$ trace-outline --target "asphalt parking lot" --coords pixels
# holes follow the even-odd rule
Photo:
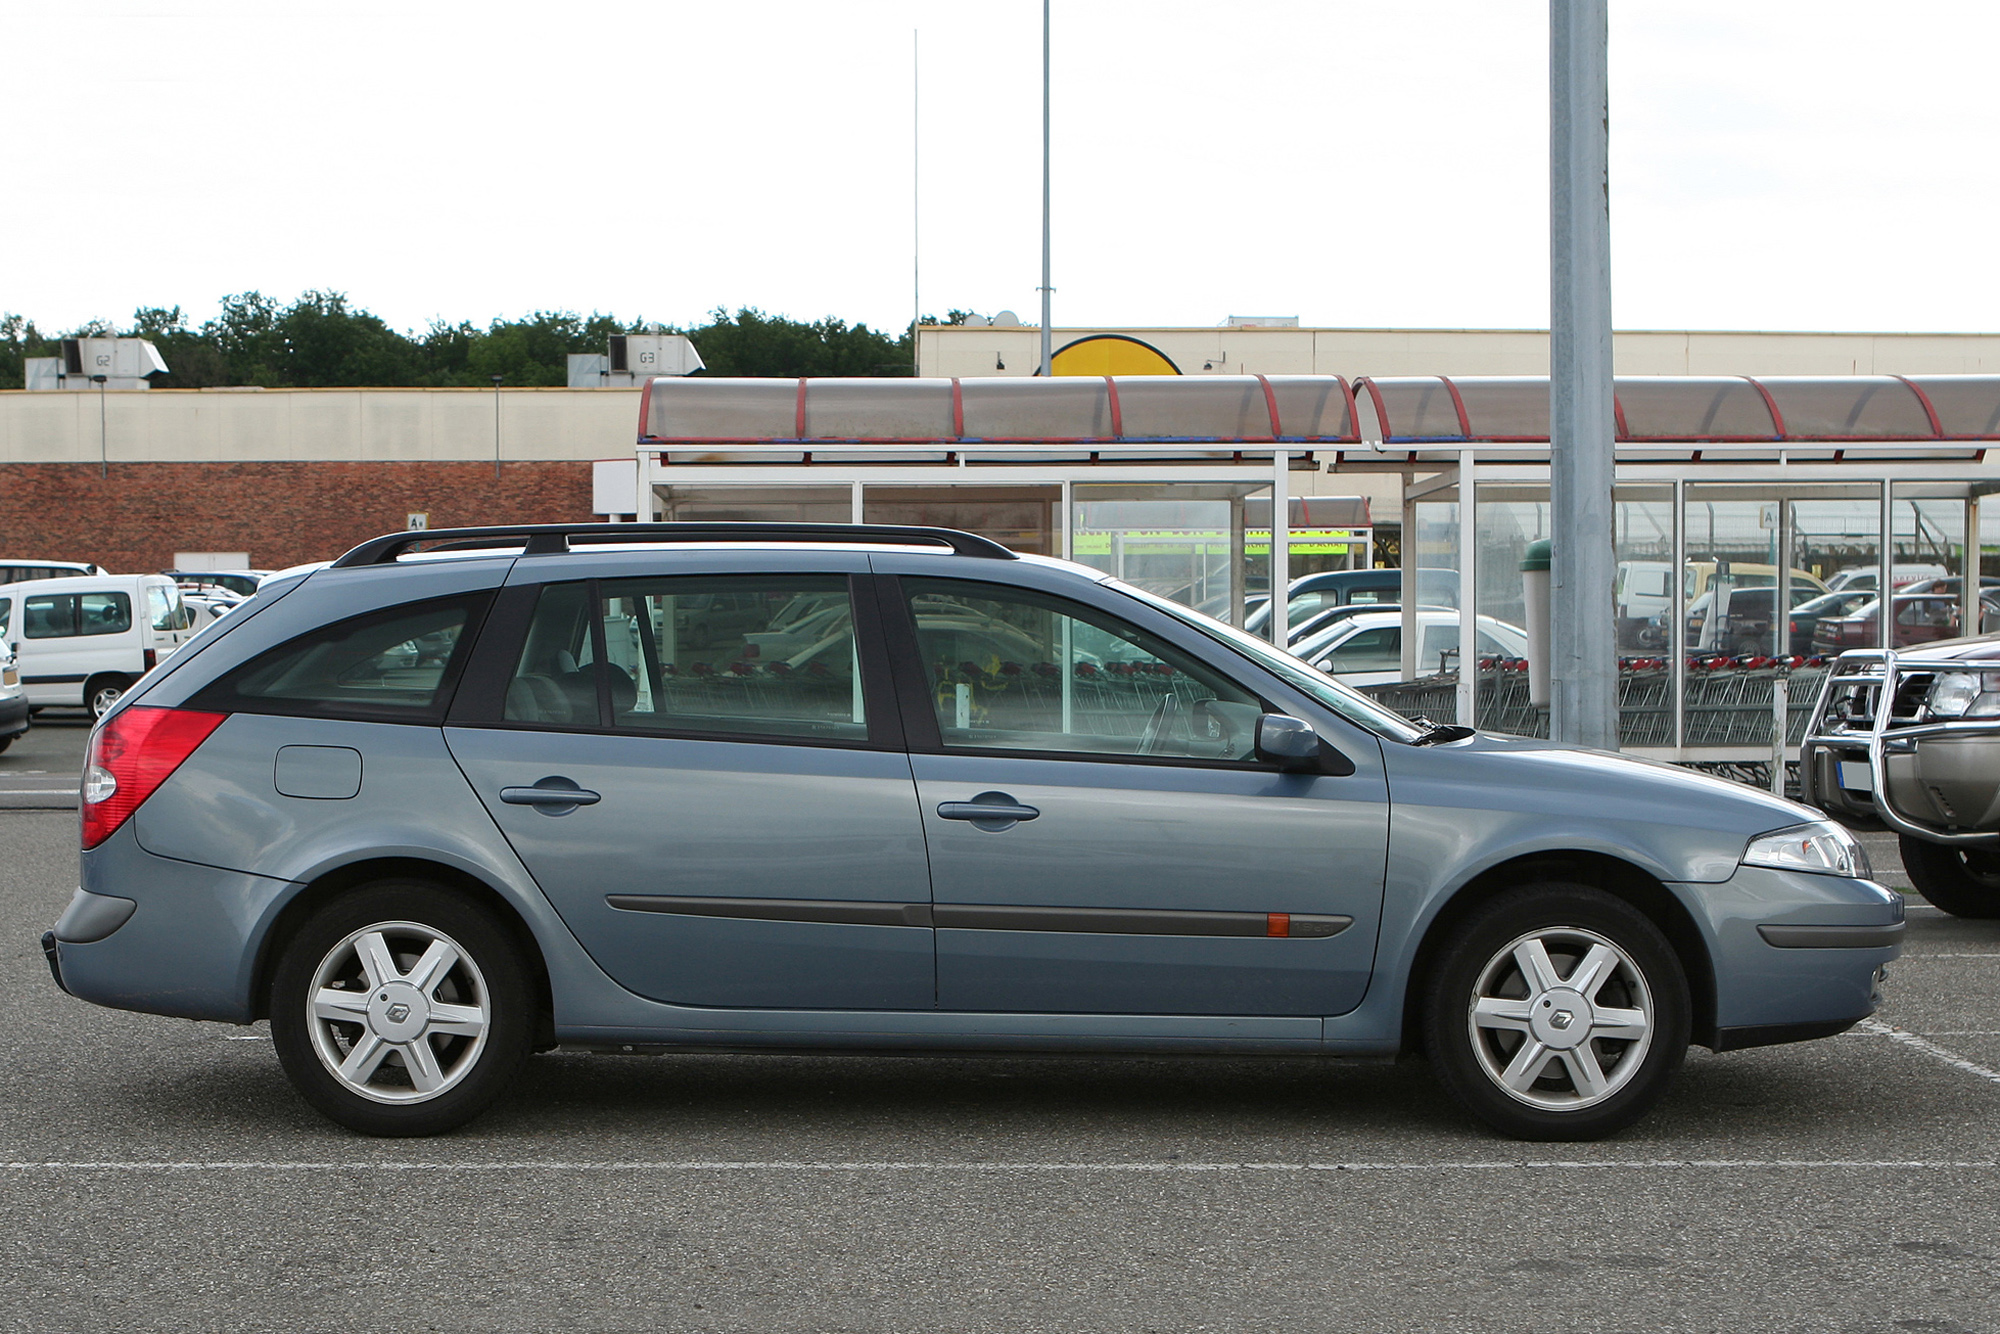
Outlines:
[[[1696,1051],[1661,1109],[1622,1137],[1590,1146],[1529,1146],[1494,1139],[1446,1102],[1419,1063],[542,1055],[511,1102],[460,1133],[431,1141],[366,1141],[323,1122],[290,1092],[261,1028],[239,1029],[101,1010],[58,993],[35,944],[73,888],[82,718],[50,714],[0,759],[0,1075],[6,1110],[0,1121],[0,1329],[45,1329],[1088,1330],[1996,1330],[2000,1312],[2000,924],[1954,920],[1913,900],[1909,941],[1878,1019],[1838,1039],[1718,1056]],[[1880,878],[1906,887],[1889,839],[1869,840]]]

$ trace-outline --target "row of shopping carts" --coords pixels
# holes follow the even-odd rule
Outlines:
[[[1795,747],[1803,737],[1811,706],[1828,669],[1822,658],[1690,658],[1682,703],[1684,745],[1712,747],[1770,747],[1778,717],[1783,716],[1787,745]],[[1620,745],[1636,747],[1662,747],[1675,745],[1672,664],[1664,659],[1625,659],[1619,674]],[[1546,738],[1549,729],[1548,708],[1530,703],[1528,674],[1510,660],[1482,662],[1477,681],[1477,723],[1488,731]],[[1365,692],[1399,712],[1443,723],[1456,722],[1458,675],[1453,673],[1368,688]]]

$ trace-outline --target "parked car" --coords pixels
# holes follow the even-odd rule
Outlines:
[[[1901,858],[1913,885],[1931,904],[1951,914],[1973,918],[2000,918],[2000,633],[1920,645],[1905,651],[1858,650],[1841,654],[1817,696],[1800,752],[1801,799],[1845,822],[1864,828],[1886,827],[1899,835]],[[1876,719],[1886,699],[1890,715],[1878,731]]]
[[[1339,620],[1319,635],[1292,646],[1291,652],[1302,660],[1354,687],[1384,684],[1402,680],[1402,620],[1400,606],[1375,609]],[[1460,633],[1459,611],[1449,608],[1423,607],[1418,608],[1420,646],[1415,660],[1418,676],[1456,668]],[[1477,616],[1479,655],[1523,659],[1527,652],[1527,633],[1519,627],[1486,615]]]
[[[99,566],[90,563],[31,559],[0,559],[0,584],[55,578],[62,578],[105,573]]]
[[[192,619],[175,582],[161,575],[100,575],[35,581],[0,586],[0,633],[17,653],[23,684],[32,707],[66,706],[88,708],[93,718],[101,717],[130,685],[194,634]]]
[[[1357,602],[1321,610],[1293,625],[1289,631],[1288,644],[1294,646],[1323,635],[1335,625],[1358,615],[1390,610],[1399,610],[1398,603]]]
[[[1773,585],[1732,588],[1712,643],[1719,651],[1734,655],[1771,654],[1779,650],[1773,631],[1773,609],[1777,605],[1778,589]],[[1703,640],[1706,620],[1714,605],[1719,589],[1712,587],[1688,606],[1685,643],[1693,650]],[[1825,596],[1812,586],[1795,585],[1789,590],[1793,608]],[[1804,652],[1809,646],[1809,640],[1795,640],[1791,651]]]
[[[1892,645],[1899,648],[1959,637],[1962,632],[1959,596],[1954,593],[1901,593],[1892,597]],[[1813,653],[1835,656],[1851,648],[1880,647],[1880,597],[1869,600],[1842,617],[1820,617],[1813,630]],[[2000,588],[1981,591],[1981,631],[2000,628]]]
[[[254,595],[263,579],[267,578],[274,572],[265,570],[191,571],[168,570],[161,572],[174,579],[184,590],[222,589],[241,598],[247,598]]]
[[[1662,561],[1630,560],[1618,563],[1614,586],[1614,613],[1617,624],[1617,641],[1622,648],[1662,649],[1668,645],[1672,602],[1671,563]],[[1684,563],[1682,574],[1684,604],[1690,611],[1725,569],[1724,564],[1710,560],[1690,560]],[[1727,566],[1727,576],[1735,588],[1775,586],[1778,572],[1776,565],[1734,561]],[[1829,590],[1812,572],[1793,568],[1789,579],[1794,590],[1809,589],[1813,595]]]
[[[306,1101],[339,1123],[374,1135],[426,1134],[461,1125],[502,1095],[535,1049],[1320,1054],[1386,1057],[1418,1047],[1462,1105],[1507,1135],[1566,1140],[1611,1134],[1658,1101],[1690,1042],[1721,1050],[1829,1035],[1872,1013],[1880,969],[1900,951],[1902,899],[1870,880],[1865,854],[1841,826],[1770,794],[1664,766],[1407,720],[1256,638],[1076,564],[1015,554],[983,538],[939,529],[616,524],[392,534],[269,585],[131,690],[93,732],[83,780],[81,887],[43,944],[59,985],[100,1005],[240,1024],[268,1016],[277,1059]],[[716,671],[685,600],[725,618],[740,643],[746,602],[773,591],[849,598],[848,651],[800,668],[745,660]],[[926,621],[1004,627],[1023,658],[957,661],[926,651]],[[628,657],[612,629],[643,629]]]
[[[1290,583],[1288,598],[1288,625],[1293,627],[1324,609],[1356,603],[1401,603],[1402,569],[1377,569],[1330,571],[1302,576]],[[1420,595],[1450,606],[1457,601],[1458,579],[1456,570],[1426,568],[1419,571]],[[1245,628],[1252,634],[1266,634],[1270,621],[1269,603],[1247,617]]]
[[[1813,598],[1794,607],[1790,614],[1790,635],[1794,652],[1812,652],[1818,623],[1822,620],[1842,617],[1873,601],[1876,596],[1871,590],[1836,590]]]
[[[4,752],[19,737],[30,729],[30,706],[21,683],[15,653],[0,639],[0,752]]]
[[[1913,580],[1896,591],[1908,593],[1958,593],[1963,585],[1960,576],[1940,576]],[[1979,581],[1981,589],[2000,588],[2000,577],[1984,576]]]
[[[1828,591],[1840,591],[1850,589],[1879,591],[1880,569],[1879,564],[1843,568],[1828,579],[1826,586]],[[1906,589],[1912,583],[1946,576],[1947,572],[1943,565],[1927,563],[1892,564],[1890,576],[1892,592]]]

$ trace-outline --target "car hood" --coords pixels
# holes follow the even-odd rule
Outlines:
[[[1548,849],[1591,850],[1637,862],[1662,879],[1696,882],[1730,879],[1750,838],[1776,829],[1826,818],[1822,813],[1766,792],[1663,763],[1503,734],[1479,733],[1463,740],[1430,746],[1386,745],[1392,806],[1413,825],[1436,825],[1429,835],[1456,843],[1472,839],[1488,846],[1481,860],[1495,861]]]

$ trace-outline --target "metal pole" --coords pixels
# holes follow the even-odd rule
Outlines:
[[[1609,248],[1607,0],[1551,0],[1551,466],[1553,548],[1551,590],[1551,738],[1562,743],[1617,749],[1616,639],[1612,592],[1616,565],[1610,523],[1615,448]]]
[[[1468,447],[1459,453],[1458,566],[1460,589],[1458,616],[1460,628],[1454,723],[1465,726],[1476,726],[1478,667],[1477,639],[1478,539],[1475,451]],[[1418,661],[1419,674],[1442,666]],[[1411,615],[1406,599],[1406,624]]]
[[[1894,553],[1893,547],[1894,535],[1893,481],[1885,476],[1880,483],[1880,520],[1881,540],[1878,552],[1878,596],[1877,601],[1878,647],[1886,649],[1894,647],[1892,643],[1893,608],[1891,582]]]
[[[1271,589],[1271,615],[1267,624],[1271,643],[1282,649],[1287,645],[1289,633],[1290,534],[1288,477],[1289,453],[1281,448],[1275,451],[1271,508],[1269,573]]]
[[[1040,374],[1045,377],[1052,375],[1052,313],[1050,200],[1051,195],[1050,150],[1051,139],[1050,62],[1050,0],[1044,0],[1043,49],[1044,60],[1042,258],[1040,356]]]
[[[1963,517],[1964,533],[1963,556],[1961,562],[1961,592],[1960,635],[1969,636],[1983,632],[1980,598],[1981,586],[1980,497],[1976,492],[1965,499]]]
[[[913,29],[913,71],[912,75],[913,107],[912,207],[913,213],[912,254],[913,267],[912,368],[913,377],[921,375],[921,359],[918,345],[921,320],[920,273],[920,69],[919,32]]]
[[[100,391],[100,478],[108,478],[108,417],[105,394],[108,376],[95,375],[90,378],[96,383]]]
[[[501,405],[500,390],[504,376],[496,374],[491,376],[495,395],[494,402],[494,477],[497,482],[501,477]]]

